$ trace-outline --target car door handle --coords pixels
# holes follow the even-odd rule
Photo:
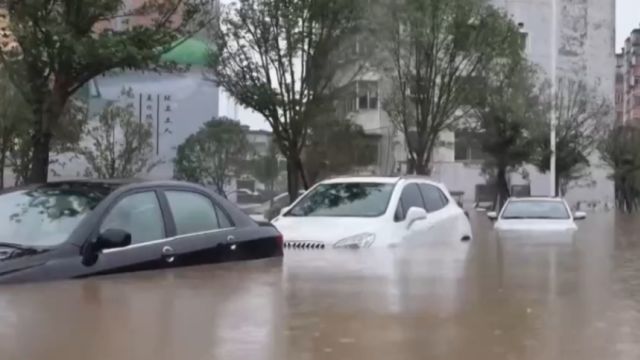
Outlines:
[[[233,235],[229,235],[227,238],[228,243],[229,242],[233,242],[235,241],[235,237]]]
[[[175,256],[173,248],[172,248],[169,246],[164,246],[162,249],[162,256],[165,260],[166,262],[171,263],[175,260]]]

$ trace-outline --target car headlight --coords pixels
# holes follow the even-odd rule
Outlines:
[[[368,248],[372,245],[375,240],[375,234],[371,233],[363,233],[360,234],[344,238],[336,242],[333,246],[335,248],[350,248],[355,249],[364,248]]]

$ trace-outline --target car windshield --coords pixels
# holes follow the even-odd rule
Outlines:
[[[54,187],[15,191],[0,195],[0,242],[15,244],[30,247],[49,247],[58,245],[64,242],[87,214],[108,194],[102,191],[73,190]]]
[[[394,184],[374,183],[333,183],[319,185],[298,202],[285,216],[331,217],[376,217],[384,214],[388,206],[390,197],[394,188]]]
[[[559,201],[533,201],[513,201],[508,203],[505,208],[502,215],[502,219],[548,219],[565,220],[570,218],[570,215],[564,203]]]

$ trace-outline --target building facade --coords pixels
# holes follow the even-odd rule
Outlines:
[[[621,125],[625,125],[640,126],[640,28],[633,30],[630,35],[626,40],[624,46],[619,53],[616,54],[616,83],[615,93],[616,115],[616,122]]]
[[[602,96],[614,101],[615,68],[615,0],[491,0],[494,5],[505,10],[520,27],[526,42],[525,51],[530,60],[539,66],[548,79],[552,77],[555,51],[555,70],[557,78],[576,78],[596,87]],[[441,142],[454,145],[441,147],[435,150],[432,177],[444,183],[452,190],[463,191],[466,202],[476,200],[476,189],[481,187],[488,181],[481,171],[482,155],[473,145],[466,141],[467,136],[460,132],[446,132],[441,135]],[[393,131],[393,125],[380,106],[382,94],[378,90],[384,87],[384,78],[368,73],[356,89],[351,118],[369,131],[387,132],[379,153],[390,156],[389,165],[380,167],[380,173],[387,174],[402,172],[406,169],[406,143],[401,135]],[[608,171],[596,153],[590,158],[591,166],[589,177],[580,183],[573,185],[565,196],[573,203],[580,202],[600,203],[611,202],[613,198],[613,184],[607,179]],[[550,195],[550,180],[548,174],[541,174],[532,166],[526,166],[525,170],[526,176],[514,174],[510,178],[512,185],[529,186],[532,195]],[[551,47],[553,35],[557,45],[555,49]],[[614,120],[613,114],[610,119],[601,119],[607,123]],[[554,35],[553,18],[556,22]]]

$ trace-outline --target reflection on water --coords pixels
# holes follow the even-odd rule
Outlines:
[[[285,259],[222,265],[76,281],[4,287],[0,288],[0,351],[3,359],[290,359],[546,359],[640,359],[640,226],[640,221],[608,213],[595,216],[582,224],[574,241],[556,243],[496,238],[485,218],[473,218],[476,236],[470,245],[404,247],[363,251],[287,251]]]

